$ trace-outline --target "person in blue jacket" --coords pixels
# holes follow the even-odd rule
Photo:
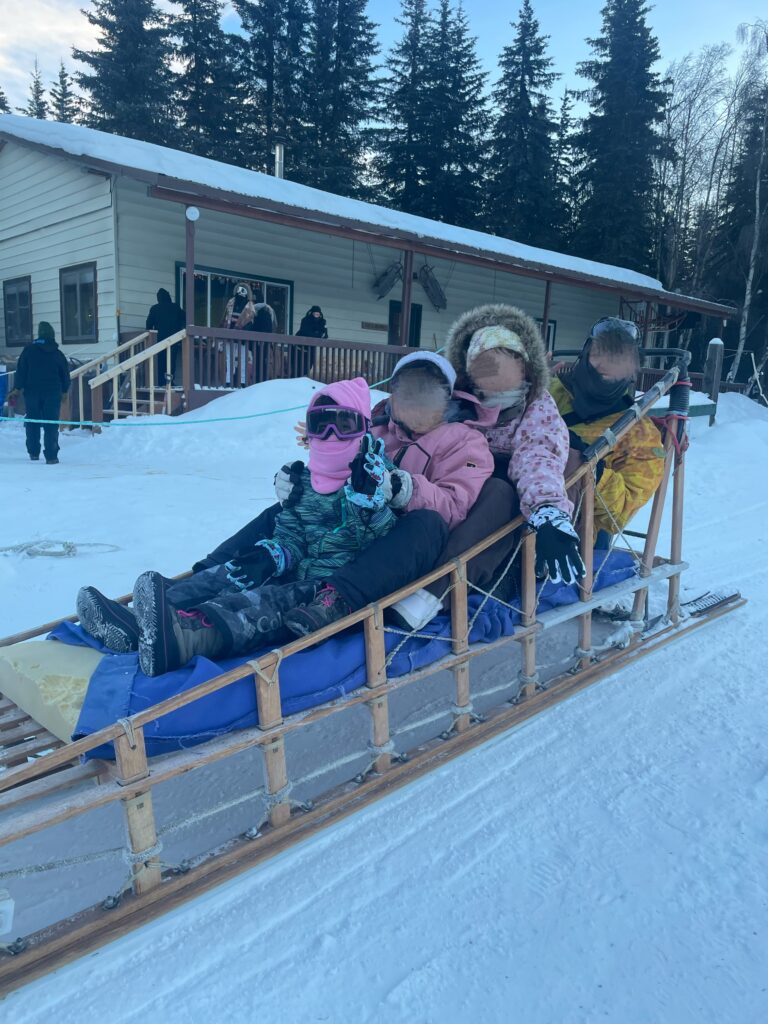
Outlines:
[[[41,427],[43,434],[43,452],[47,465],[58,464],[58,434],[59,430],[57,422],[43,424],[29,421],[40,420],[59,421],[61,402],[70,385],[70,377],[67,361],[56,342],[54,329],[50,323],[41,320],[38,327],[37,337],[34,342],[26,347],[19,358],[15,374],[15,390],[23,391],[26,410],[26,447],[31,461],[38,461],[41,453]]]

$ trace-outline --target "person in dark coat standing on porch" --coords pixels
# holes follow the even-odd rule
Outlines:
[[[179,304],[173,301],[169,292],[164,288],[160,288],[156,294],[157,302],[150,308],[146,321],[146,331],[157,331],[157,341],[162,341],[186,327],[186,316]],[[166,352],[158,355],[158,368],[159,380],[162,381],[167,371],[167,365]],[[171,350],[171,377],[175,374],[176,365],[180,348],[180,343],[176,343]]]
[[[15,373],[15,389],[24,392],[27,420],[59,420],[62,397],[67,393],[70,385],[70,376],[66,359],[56,342],[54,329],[50,323],[43,321],[39,323],[37,339],[21,353]],[[58,464],[58,423],[45,423],[25,422],[26,446],[31,461],[38,461],[41,453],[40,435],[42,427],[44,442],[43,448],[46,464]]]
[[[319,305],[312,305],[302,319],[296,336],[319,339],[328,339],[328,334],[326,321]],[[314,368],[315,356],[315,348],[311,346],[297,346],[294,350],[294,359],[293,376],[311,376]]]

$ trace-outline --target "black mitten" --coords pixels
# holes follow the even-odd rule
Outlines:
[[[227,579],[241,590],[249,590],[261,586],[276,574],[276,562],[269,550],[263,546],[256,546],[251,553],[238,556],[234,559],[226,563],[227,573]]]
[[[586,570],[580,553],[578,536],[567,514],[553,506],[542,506],[531,515],[529,523],[536,531],[536,574],[540,579],[548,576],[553,583],[563,582],[570,585],[586,575]]]

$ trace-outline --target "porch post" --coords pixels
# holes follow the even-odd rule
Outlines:
[[[552,282],[548,279],[545,285],[545,290],[544,305],[542,319],[541,334],[547,351],[551,351],[547,342],[548,323],[549,319],[551,295],[551,290]]]
[[[193,386],[193,356],[190,329],[194,323],[195,312],[194,307],[195,230],[195,225],[200,216],[199,211],[196,207],[188,206],[185,211],[186,240],[185,295],[185,308],[187,333],[182,343],[182,382],[187,408],[189,408]]]
[[[646,311],[643,330],[642,341],[642,348],[644,349],[648,347],[648,340],[650,320],[653,306],[652,302],[650,300],[646,302]]]
[[[410,337],[411,305],[413,270],[413,250],[404,250],[404,261],[402,291],[399,338],[401,346],[408,346]]]

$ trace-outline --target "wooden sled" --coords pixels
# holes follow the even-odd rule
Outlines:
[[[457,558],[383,600],[321,630],[75,742],[39,747],[34,721],[24,726],[26,748],[0,747],[6,768],[0,775],[0,842],[12,879],[0,881],[24,905],[21,919],[35,922],[0,953],[0,993],[11,990],[95,948],[248,869],[499,733],[507,730],[681,636],[746,603],[736,594],[710,607],[704,601],[690,617],[680,611],[680,576],[687,566],[682,559],[685,410],[685,360],[681,360],[585,453],[585,462],[567,484],[583,483],[579,528],[587,571],[578,603],[537,613],[534,533],[524,533],[520,546],[522,620],[513,633],[488,644],[469,645],[467,563],[478,553],[525,524],[520,517]],[[593,594],[594,465],[653,404],[673,388],[666,433],[664,475],[655,495],[637,576]],[[281,658],[306,649],[361,622],[365,633],[366,686],[339,699],[284,719],[278,682]],[[407,675],[388,680],[383,611],[393,603],[448,573],[451,579],[451,637],[444,658]],[[147,760],[144,731],[163,716],[252,675],[256,692],[260,727],[232,732],[199,746]],[[311,749],[335,755],[301,780],[302,802],[292,799],[289,764]],[[596,607],[633,594],[632,611],[621,632],[592,618]],[[661,520],[670,480],[672,484],[672,538],[669,558],[655,555]],[[668,586],[665,612],[653,622],[647,615],[649,587],[662,581]],[[393,740],[408,735],[408,717],[428,709],[408,749],[395,754]],[[80,756],[112,740],[117,760],[78,763]],[[367,745],[359,751],[344,723],[366,717]],[[51,623],[0,642],[1,647],[44,635],[58,623]],[[1,705],[0,730],[20,712],[7,702]],[[201,828],[220,821],[215,848],[199,845],[211,836]],[[56,893],[69,894],[69,904],[56,911]],[[249,784],[263,769],[263,782],[251,792]],[[105,841],[116,841],[117,849],[96,848]],[[390,728],[392,709],[401,726]]]

